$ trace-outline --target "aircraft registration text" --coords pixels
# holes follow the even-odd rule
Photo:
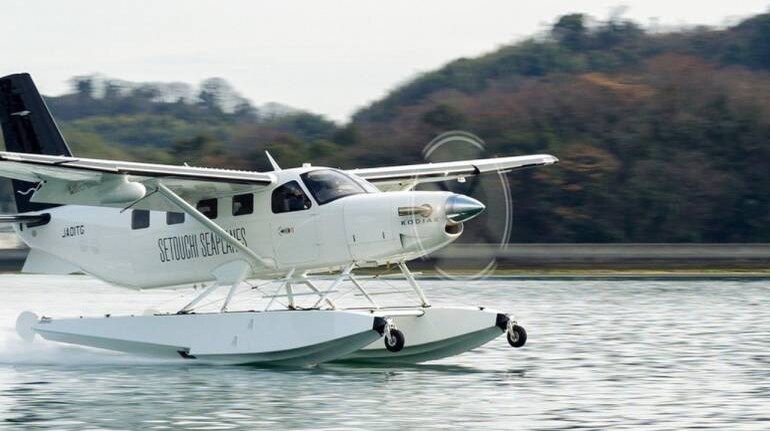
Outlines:
[[[64,238],[77,236],[84,235],[85,233],[84,225],[79,225],[69,226],[65,228],[64,229],[61,237]]]

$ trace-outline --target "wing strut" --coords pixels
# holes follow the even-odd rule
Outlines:
[[[261,257],[240,242],[218,225],[212,221],[191,205],[161,183],[157,184],[159,193],[182,210],[218,235],[226,242],[243,253],[258,267],[275,268],[275,263],[271,260]]]

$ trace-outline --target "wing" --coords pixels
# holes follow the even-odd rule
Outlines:
[[[260,189],[273,183],[276,179],[270,173],[117,161],[7,152],[0,152],[0,176],[36,183],[27,193],[33,193],[31,202],[118,207],[125,207],[136,202],[134,208],[164,211],[179,211],[177,207],[155,192],[160,182],[193,205],[200,199],[227,196]]]
[[[444,181],[478,175],[490,172],[507,172],[517,169],[558,163],[558,159],[552,155],[541,154],[521,156],[481,159],[449,162],[433,163],[374,168],[356,169],[346,171],[370,182],[383,191],[400,190],[410,190],[420,183]]]

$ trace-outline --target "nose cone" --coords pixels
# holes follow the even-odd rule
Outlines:
[[[445,209],[447,218],[453,222],[458,223],[467,221],[475,217],[483,211],[486,207],[480,202],[467,196],[458,194],[454,194],[446,200]]]

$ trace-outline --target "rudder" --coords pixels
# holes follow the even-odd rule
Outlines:
[[[22,73],[10,75],[0,78],[0,122],[7,152],[12,152],[49,155],[72,156],[71,152],[29,74]],[[38,211],[57,206],[52,204],[43,204],[30,202],[31,192],[37,185],[33,183],[16,180],[12,180],[15,198],[18,212]]]

